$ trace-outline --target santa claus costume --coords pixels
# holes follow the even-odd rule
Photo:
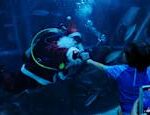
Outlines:
[[[11,76],[6,79],[6,78],[3,79],[3,83],[8,90],[22,90],[27,89],[34,88],[38,87],[42,85],[46,85],[54,83],[59,79],[63,80],[66,79],[66,74],[67,69],[74,65],[77,65],[81,63],[81,59],[78,58],[79,51],[80,52],[84,50],[84,49],[81,43],[81,34],[78,32],[74,32],[69,34],[60,29],[56,28],[49,28],[41,31],[36,34],[33,39],[30,47],[27,52],[27,58],[26,62],[22,65],[21,70],[19,74],[12,78]]]

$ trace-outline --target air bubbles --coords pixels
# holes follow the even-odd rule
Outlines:
[[[91,20],[87,20],[87,25],[89,26],[93,26],[93,22]]]
[[[72,17],[71,16],[67,16],[66,18],[68,21],[72,20]]]
[[[82,20],[87,20],[91,15],[93,11],[93,6],[95,3],[95,1],[93,0],[80,0],[80,1],[76,3],[76,16]]]

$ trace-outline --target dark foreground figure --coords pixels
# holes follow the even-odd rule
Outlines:
[[[111,79],[102,76],[105,76],[105,74],[100,72],[99,70],[93,67],[89,66],[82,69],[80,69],[84,67],[79,68],[78,74],[74,74],[70,76],[72,78],[64,81],[61,80],[55,83],[56,84],[51,84],[35,90],[26,90],[18,94],[8,98],[9,97],[4,97],[2,98],[6,100],[2,102],[1,103],[0,110],[1,114],[12,115],[59,115],[57,114],[66,115],[84,115],[98,113],[109,110],[110,109],[118,105],[118,103],[117,90],[115,86],[115,82]],[[84,65],[82,66],[87,66],[88,65]]]

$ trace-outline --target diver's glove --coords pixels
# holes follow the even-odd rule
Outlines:
[[[80,52],[79,56],[82,61],[85,62],[89,59],[90,59],[90,57],[89,52]]]

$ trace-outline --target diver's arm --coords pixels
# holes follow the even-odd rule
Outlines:
[[[99,69],[104,71],[106,67],[107,66],[103,64],[92,60],[93,59],[88,59],[87,62],[87,64],[93,65],[94,66],[98,68],[99,68]]]

